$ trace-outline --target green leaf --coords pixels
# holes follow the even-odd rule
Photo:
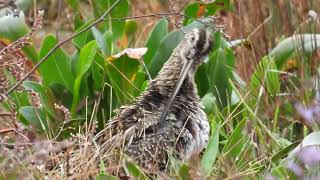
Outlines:
[[[16,107],[15,108],[19,109],[20,107],[25,106],[29,106],[30,104],[28,94],[29,93],[25,91],[19,92],[15,91],[11,93],[10,96],[12,98],[13,102]],[[9,80],[7,81],[10,82],[15,83],[16,81],[16,80],[8,71],[4,70],[3,72],[5,77]],[[4,101],[0,103],[0,105],[3,105],[6,110],[12,110],[12,103],[11,105],[10,101]],[[1,106],[0,108],[1,110]]]
[[[126,166],[126,167],[129,172],[129,174],[137,179],[142,180],[149,179],[138,166],[132,163],[128,163]]]
[[[105,40],[106,46],[105,58],[106,57],[112,56],[110,55],[113,54],[113,33],[110,31],[106,31],[103,35]]]
[[[299,145],[300,141],[297,141],[288,146],[282,149],[273,156],[271,160],[272,160],[273,163],[277,163],[280,160],[286,157],[287,157],[288,153],[292,150]]]
[[[140,66],[140,62],[136,59],[129,58],[126,54],[116,59],[111,58],[107,60],[106,68],[108,76],[111,82],[112,87],[116,90],[115,91],[118,101],[123,104],[130,102],[129,100],[131,100],[134,95],[134,93],[137,89],[139,92],[139,87],[135,87],[134,82],[138,71]]]
[[[76,77],[74,85],[73,96],[73,100],[71,110],[72,114],[74,114],[80,98],[80,87],[82,80],[83,75],[88,71],[90,67],[97,52],[97,45],[95,41],[92,41],[87,44],[81,49],[78,63],[76,67]]]
[[[96,57],[93,62],[92,65],[92,75],[94,82],[93,80],[94,85],[94,89],[98,90],[102,90],[104,85],[105,79],[105,73],[106,75],[105,67],[105,63],[104,58],[99,55],[96,55]]]
[[[118,177],[105,174],[104,174],[101,173],[97,175],[95,179],[98,180],[118,180]]]
[[[92,34],[90,30],[88,30],[82,33],[78,36],[74,38],[73,39],[72,41],[75,46],[79,49],[80,49],[86,45],[89,41],[93,40]],[[75,33],[77,33],[86,28],[93,23],[93,19],[91,19],[89,20],[79,28],[77,29]]]
[[[130,20],[128,21],[126,21],[125,26],[125,33],[128,38],[132,38],[136,32],[138,28],[138,25],[136,21]]]
[[[214,104],[216,103],[216,99],[212,93],[209,93],[207,94],[202,98],[201,103],[205,108],[204,110],[206,113],[207,114],[211,114],[213,112],[214,108]]]
[[[184,14],[188,16],[196,19],[199,17],[203,16],[205,17],[213,15],[219,10],[225,9],[224,10],[230,9],[230,0],[216,0],[210,3],[199,2],[195,2],[188,4],[184,10]],[[187,23],[194,21],[191,19],[185,18],[184,23],[185,24],[189,24]]]
[[[161,40],[160,43],[159,47],[156,53],[153,57],[149,66],[148,69],[152,78],[154,78],[160,70],[164,63],[168,60],[171,55],[173,51],[182,39],[185,36],[179,31],[174,31],[170,33]]]
[[[214,14],[219,10],[227,10],[231,9],[231,4],[230,0],[216,0],[212,2],[207,4],[205,8],[206,10],[206,14],[204,15],[209,16],[210,16]]]
[[[30,31],[28,27],[25,22],[25,17],[22,11],[19,15],[18,17],[14,17],[13,14],[5,15],[6,14],[0,15],[0,41],[4,44],[10,44],[10,43],[15,41],[21,37],[25,35]],[[37,53],[34,46],[32,44],[22,48],[22,49],[31,60],[35,63],[38,61]]]
[[[149,66],[152,59],[156,53],[159,47],[160,43],[159,43],[168,33],[168,21],[165,19],[161,19],[153,28],[149,34],[145,45],[148,49],[147,53],[144,56],[144,61],[147,67]]]
[[[47,118],[46,115],[42,109],[38,109],[32,106],[24,106],[19,109],[19,112],[22,117],[25,118],[29,125],[30,124],[34,126],[34,127],[38,129],[42,129],[42,131],[47,132],[48,128],[48,123],[46,119]]]
[[[252,93],[254,97],[258,97],[261,86],[266,87],[268,94],[273,96],[280,92],[280,84],[279,73],[275,63],[274,59],[270,59],[269,57],[264,57],[259,63],[254,72],[251,79],[250,84],[250,88]]]
[[[54,100],[58,100],[60,105],[61,104],[63,105],[67,108],[70,109],[72,104],[73,97],[72,93],[74,92],[72,91],[70,91],[65,88],[65,86],[55,83],[50,86],[50,90],[51,90],[54,97]]]
[[[207,93],[208,93],[208,89],[210,88],[209,83],[208,74],[206,70],[206,65],[201,65],[198,69],[195,76],[195,81],[197,85],[197,88],[199,96],[202,97]]]
[[[179,179],[182,180],[189,180],[193,178],[190,177],[189,168],[187,165],[184,164],[180,167],[179,172]]]
[[[26,81],[23,83],[23,87],[27,90],[32,90],[37,93],[38,93],[39,97],[40,97],[41,103],[45,109],[50,115],[51,117],[55,117],[55,113],[54,108],[52,102],[49,101],[49,97],[48,96],[49,92],[43,87],[42,86],[42,85],[32,81]]]
[[[245,118],[237,124],[236,128],[235,128],[230,136],[229,136],[226,144],[222,150],[222,154],[226,155],[227,157],[231,157],[236,158],[240,155],[244,145],[244,143],[247,138],[242,132],[244,131],[245,126],[247,123],[247,119]]]
[[[98,49],[97,46],[96,41],[92,41],[87,44],[81,49],[78,63],[76,67],[76,77],[82,77],[88,70],[89,69],[96,54]]]
[[[212,134],[210,139],[208,143],[208,145],[204,153],[202,160],[202,167],[205,173],[206,174],[207,174],[211,171],[214,166],[214,163],[218,153],[219,149],[219,130],[220,126],[219,123],[213,131],[213,134]]]
[[[118,18],[125,17],[129,15],[130,9],[128,0],[121,0],[112,10],[110,14],[105,18]],[[122,37],[123,34],[125,29],[125,21],[106,21],[104,30],[109,30],[113,33],[114,37],[113,39],[116,40]],[[106,10],[110,8],[110,6],[116,2],[116,0],[93,0],[94,12],[96,17],[99,17],[106,12]]]
[[[93,35],[98,45],[100,50],[103,54],[105,57],[107,53],[107,47],[105,39],[103,35],[97,28],[93,27],[91,29],[93,33]]]
[[[73,89],[74,77],[71,70],[71,60],[69,56],[62,50],[61,49],[57,49],[39,68],[40,73],[44,84],[46,85],[44,86],[49,86],[55,83],[57,83],[63,85],[64,85],[71,93]],[[40,51],[39,58],[43,58],[56,44],[57,43],[55,37],[51,35],[49,35],[44,39],[42,47]]]
[[[146,81],[146,76],[144,72],[139,72],[141,71],[137,72],[134,80],[134,85],[140,90],[134,89],[134,91],[133,96],[136,97],[142,92],[146,89],[144,89],[145,87],[144,85],[147,80]]]
[[[210,88],[217,100],[217,104],[220,109],[221,109],[229,104],[227,103],[230,102],[231,94],[231,88],[229,84],[229,79],[232,79],[233,77],[232,71],[234,66],[234,59],[233,52],[231,49],[225,48],[224,49],[220,48],[213,52],[213,53],[209,58],[209,62],[206,64],[209,82]]]
[[[67,0],[67,2],[70,6],[71,7],[73,12],[77,12],[79,7],[79,5],[78,0]]]
[[[269,54],[269,56],[274,58],[276,62],[278,69],[281,69],[283,65],[290,56],[295,52],[301,51],[310,53],[314,51],[320,47],[320,34],[298,34],[281,41]]]

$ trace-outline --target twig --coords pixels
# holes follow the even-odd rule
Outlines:
[[[197,22],[202,24],[207,25],[207,24],[200,20],[190,16],[184,14],[179,12],[170,12],[168,13],[155,13],[146,15],[134,16],[125,17],[119,18],[112,18],[108,19],[104,18],[105,21],[120,21],[132,19],[136,19],[152,17],[163,18],[167,18],[167,16],[176,15],[183,16],[185,18],[191,19]]]
[[[29,147],[33,145],[32,143],[14,143],[0,142],[0,146],[1,145],[12,148],[12,147],[16,146],[17,147]]]
[[[6,129],[2,129],[0,130],[0,134],[6,134],[10,132],[14,132],[17,130],[14,128],[8,128]]]
[[[69,37],[63,40],[57,44],[41,59],[26,75],[8,90],[5,94],[5,96],[7,96],[11,93],[17,88],[30,76],[38,69],[40,65],[46,61],[54,52],[64,44],[69,41],[90,29],[92,27],[103,21],[104,21],[105,18],[111,11],[121,0],[117,0],[106,12],[95,21],[91,24],[85,28]]]
[[[0,117],[7,116],[11,116],[13,114],[10,112],[2,112],[4,113],[0,113]]]
[[[126,17],[118,18],[112,18],[108,19],[104,18],[105,21],[120,21],[132,19],[137,19],[151,17],[158,17],[163,18],[164,16],[168,16],[173,14],[171,13],[154,13],[152,14],[145,15],[135,16]],[[181,14],[179,13],[173,13],[176,15]]]

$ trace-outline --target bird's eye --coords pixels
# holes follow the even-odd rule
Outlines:
[[[193,43],[195,41],[195,37],[192,37],[191,40]]]

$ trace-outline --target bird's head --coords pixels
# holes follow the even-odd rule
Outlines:
[[[181,70],[180,75],[172,94],[170,99],[161,117],[161,120],[163,120],[167,114],[168,111],[171,105],[179,91],[187,75],[189,74],[192,79],[198,66],[202,64],[206,56],[209,54],[213,47],[213,40],[210,32],[204,29],[199,29],[197,28],[185,34],[185,38],[181,41],[179,45],[176,49],[180,54],[179,55],[183,61],[185,61]]]
[[[195,65],[201,65],[206,56],[209,54],[213,47],[213,41],[212,34],[208,31],[204,29],[202,29],[196,28],[186,34],[184,39],[181,43],[181,47],[180,51],[181,55],[185,59],[189,61],[193,61],[194,66]]]

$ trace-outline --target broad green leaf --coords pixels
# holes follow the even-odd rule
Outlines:
[[[213,52],[213,53],[209,58],[209,62],[206,64],[210,88],[212,93],[213,93],[217,100],[217,104],[220,109],[221,109],[229,104],[227,103],[230,102],[231,94],[231,88],[229,84],[229,79],[232,79],[233,77],[232,71],[234,66],[234,59],[233,52],[231,49],[225,48],[224,49],[220,48]]]
[[[90,68],[98,49],[97,45],[95,41],[92,41],[87,44],[81,49],[78,63],[76,67],[76,77],[74,85],[73,96],[73,100],[71,110],[72,114],[74,114],[80,98],[80,87],[82,82],[82,78],[83,76],[89,69]]]
[[[80,49],[86,45],[89,41],[93,40],[92,34],[90,30],[88,30],[82,33],[78,36],[73,39],[72,41],[75,46],[79,49]],[[79,28],[77,29],[75,33],[77,33],[86,28],[91,24],[93,23],[93,19],[91,19],[89,20]]]
[[[111,13],[105,18],[119,18],[128,16],[130,11],[130,8],[128,0],[122,0],[112,9]],[[106,21],[105,25],[106,25],[104,30],[109,30],[113,33],[114,37],[115,38],[112,39],[117,40],[122,37],[123,34],[125,29],[125,21]],[[93,0],[92,2],[95,9],[94,13],[95,13],[96,18],[99,17],[107,11],[110,7],[110,6],[116,2],[116,0]]]
[[[113,43],[113,34],[112,32],[107,30],[103,35],[105,40],[106,46],[105,58],[106,57],[108,57],[112,55],[114,51],[113,48],[114,50]]]
[[[51,117],[55,117],[55,110],[52,102],[50,102],[48,95],[50,94],[42,85],[32,81],[25,81],[23,84],[24,88],[27,90],[32,90],[37,93],[38,93],[39,97],[40,97],[41,103],[45,109],[50,115]]]
[[[67,90],[65,86],[55,83],[50,86],[50,88],[51,90],[55,100],[59,100],[59,103],[63,105],[67,108],[70,109],[72,104],[73,95],[73,91],[71,91]]]
[[[195,81],[197,85],[198,95],[201,97],[205,96],[209,89],[210,88],[209,83],[208,75],[206,69],[206,65],[201,65],[198,69],[195,76]]]
[[[74,25],[74,29],[78,29],[85,24],[85,22],[82,15],[80,14],[82,13],[77,13],[77,15],[76,13],[73,21]],[[74,42],[73,40],[72,42]]]
[[[105,57],[107,53],[107,47],[104,36],[103,35],[97,28],[93,27],[91,29],[93,33],[93,35],[96,41],[98,46],[99,46],[100,50],[103,54]]]
[[[127,170],[128,170],[130,175],[134,177],[136,178],[134,179],[145,180],[149,179],[148,176],[145,175],[145,173],[143,173],[143,171],[136,165],[132,163],[128,163],[126,166]]]
[[[92,69],[91,67],[92,73],[92,77],[94,81],[93,80],[94,89],[98,90],[102,90],[104,85],[105,79],[104,80],[106,72],[105,71],[105,63],[104,58],[99,55],[96,55],[96,57],[93,62],[92,65]]]
[[[213,112],[214,108],[214,104],[216,103],[216,99],[212,93],[209,93],[205,95],[201,100],[201,104],[205,107],[204,112],[205,110],[206,114],[209,114]]]
[[[91,41],[82,48],[80,52],[79,59],[78,63],[76,67],[76,78],[81,77],[87,72],[90,67],[95,56],[98,50],[96,41]]]
[[[125,54],[116,59],[112,57],[107,59],[106,68],[108,76],[111,82],[111,84],[115,91],[118,101],[122,103],[126,103],[131,102],[128,100],[132,100],[132,99],[134,95],[134,91],[139,90],[139,88],[134,86],[134,82],[138,71],[140,66],[140,62],[136,59],[129,58],[126,54]]]
[[[314,51],[320,47],[320,34],[298,34],[291,37],[287,38],[279,43],[269,54],[270,57],[274,58],[278,68],[281,69],[281,68],[286,61],[293,53],[297,51],[301,51],[309,53]]]
[[[125,33],[128,38],[133,38],[138,28],[138,26],[137,22],[133,20],[128,20],[130,21],[126,21],[125,26]]]
[[[160,70],[164,63],[168,60],[171,55],[173,51],[182,39],[184,36],[182,32],[178,31],[173,31],[164,37],[160,42],[159,48],[158,49],[156,53],[153,57],[149,66],[148,65],[148,69],[152,78],[154,78]]]
[[[147,67],[149,66],[152,59],[156,53],[159,47],[160,42],[168,33],[168,21],[165,19],[161,19],[153,28],[149,34],[145,45],[148,49],[147,53],[144,56],[144,61]]]
[[[146,81],[146,76],[144,72],[142,72],[138,71],[136,74],[134,81],[134,85],[139,89],[137,90],[138,89],[134,89],[133,96],[135,97],[139,95],[139,94],[145,90],[144,88],[145,88],[144,84],[147,80]]]
[[[47,119],[46,115],[42,109],[39,109],[32,106],[23,106],[25,107],[21,107],[19,110],[20,115],[30,124],[37,128],[38,130],[42,129],[42,131],[47,132],[48,127],[48,123],[46,119]]]
[[[39,68],[40,73],[42,78],[42,80],[45,86],[50,86],[55,83],[57,83],[63,85],[71,92],[73,91],[74,76],[73,76],[71,68],[71,60],[69,56],[61,49],[57,49]],[[41,58],[45,56],[56,44],[57,43],[55,37],[51,35],[49,35],[44,39],[42,47],[40,51],[39,58]]]
[[[219,151],[219,132],[220,126],[219,123],[213,131],[213,133],[211,136],[206,149],[203,156],[202,161],[202,166],[203,170],[207,175],[214,166],[214,163],[216,158]]]
[[[30,30],[26,24],[25,21],[25,17],[22,11],[21,11],[18,17],[14,17],[13,14],[6,15],[1,13],[0,18],[0,42],[7,45],[15,41],[21,37],[27,34]],[[22,48],[22,49],[30,59],[32,62],[36,63],[38,60],[37,53],[33,45],[32,44],[27,46]]]
[[[15,91],[11,93],[10,96],[12,98],[13,102],[16,107],[15,108],[19,109],[20,107],[25,106],[29,106],[30,104],[28,96],[28,92],[24,91],[20,92]],[[16,80],[8,71],[4,70],[4,75],[10,83],[15,83],[16,81]],[[9,111],[12,110],[12,103],[11,105],[10,101],[4,101],[0,103],[0,105],[3,104],[4,108]],[[2,74],[0,75],[1,77],[2,75]]]

